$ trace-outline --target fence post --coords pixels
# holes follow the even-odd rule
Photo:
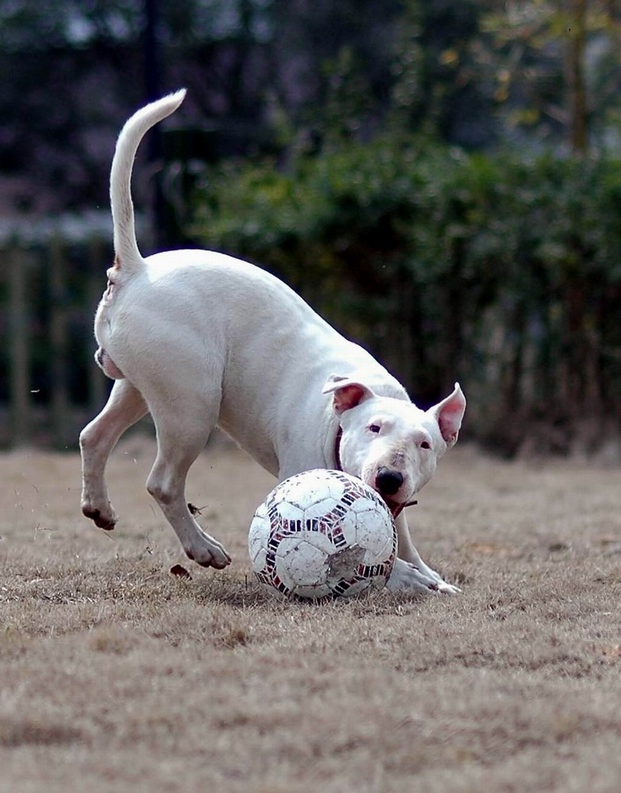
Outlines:
[[[92,309],[92,316],[94,317],[96,307],[103,293],[105,287],[106,267],[104,259],[108,248],[102,240],[96,237],[90,241],[89,256],[89,268],[87,293],[89,305]],[[88,372],[88,398],[91,415],[96,415],[102,409],[107,397],[110,382],[95,363],[91,354]],[[91,347],[94,354],[95,348],[95,342],[91,335]]]
[[[48,267],[51,305],[49,330],[50,334],[51,367],[51,408],[54,437],[56,446],[62,449],[67,443],[69,422],[68,371],[67,361],[68,349],[68,329],[67,324],[68,304],[65,251],[60,237],[54,237],[50,244],[50,261]]]
[[[9,324],[10,338],[9,351],[12,445],[25,444],[31,439],[31,417],[30,376],[29,368],[30,354],[29,307],[27,297],[27,273],[32,263],[32,253],[14,246],[9,252],[9,271],[8,275],[9,297]]]

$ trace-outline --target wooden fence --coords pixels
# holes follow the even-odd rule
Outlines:
[[[53,237],[42,243],[6,243],[1,246],[0,267],[0,335],[5,341],[0,347],[0,445],[7,447],[30,444],[66,448],[75,448],[80,427],[99,411],[105,400],[111,383],[93,362],[95,343],[92,330],[94,311],[105,286],[105,273],[112,256],[109,243],[97,236],[78,242]]]

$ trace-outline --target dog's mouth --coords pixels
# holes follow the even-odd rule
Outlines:
[[[407,507],[412,506],[417,504],[419,502],[417,500],[413,500],[405,502],[398,502],[388,496],[380,494],[382,498],[388,507],[392,515],[394,521],[396,520],[400,513]]]

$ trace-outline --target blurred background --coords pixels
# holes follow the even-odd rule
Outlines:
[[[346,335],[364,344],[407,385],[414,400],[424,408],[448,393],[459,379],[470,401],[464,435],[505,456],[537,454],[594,455],[610,463],[621,463],[621,0],[478,0],[0,0],[0,395],[0,446],[27,444],[74,449],[80,427],[102,407],[110,384],[93,365],[92,317],[111,261],[108,172],[116,136],[124,120],[144,102],[185,85],[189,92],[183,107],[145,141],[134,176],[141,251],[197,245],[226,251],[258,263],[285,279]]]

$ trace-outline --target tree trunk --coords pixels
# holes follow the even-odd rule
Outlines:
[[[567,0],[567,44],[565,50],[565,72],[568,108],[569,137],[571,148],[574,154],[582,155],[586,153],[588,146],[587,102],[586,93],[584,60],[585,52],[587,0]]]

